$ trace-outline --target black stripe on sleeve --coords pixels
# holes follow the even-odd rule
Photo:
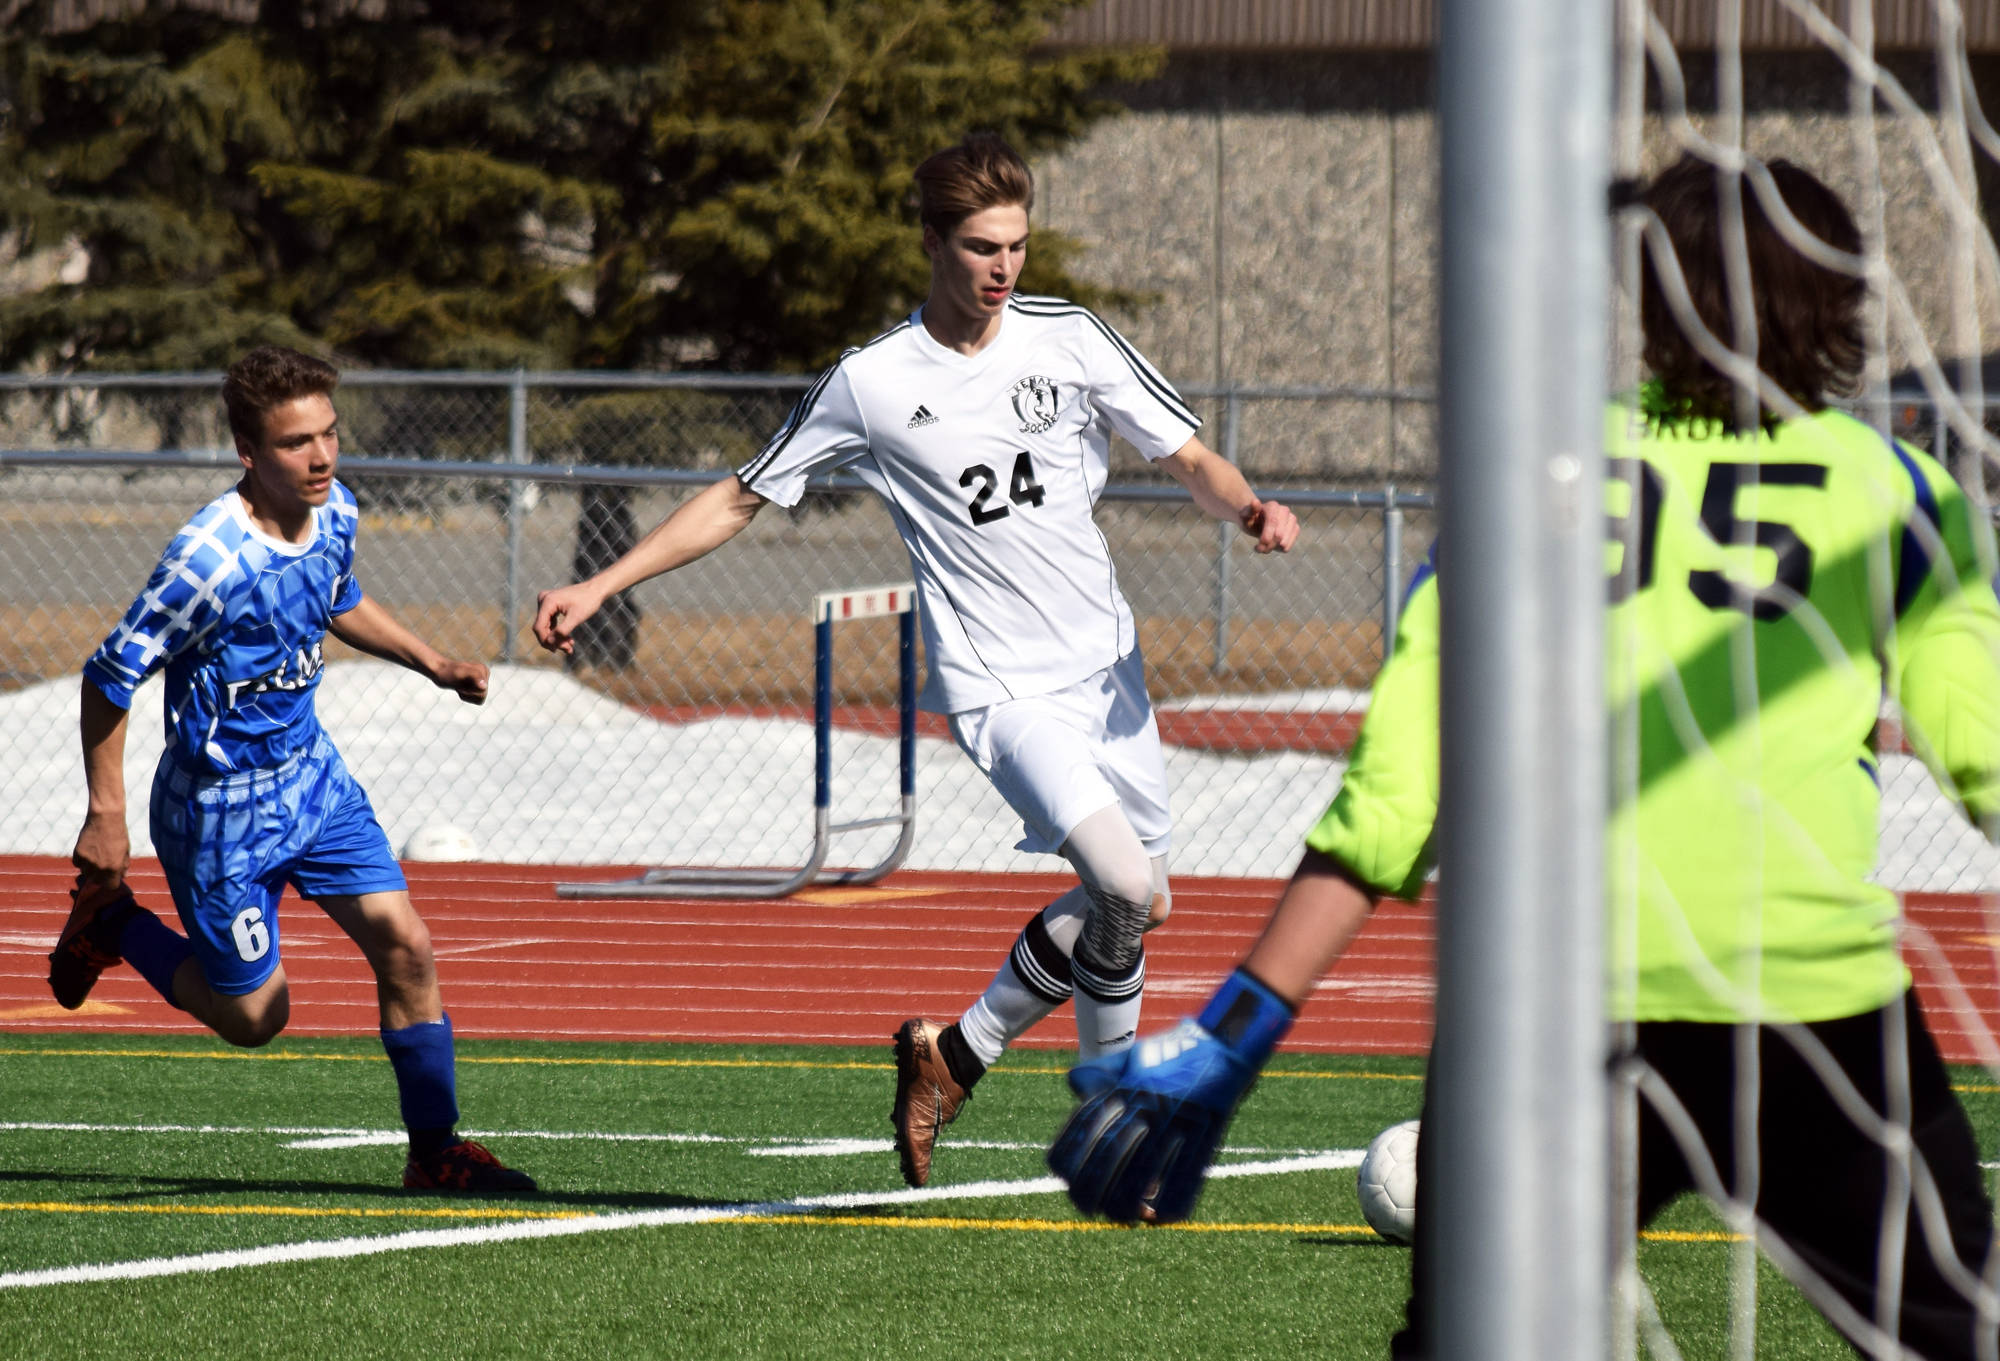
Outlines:
[[[839,360],[835,365],[824,371],[795,405],[780,430],[764,448],[738,471],[738,478],[748,487],[777,457],[807,420],[822,393],[839,368]]]
[[[861,345],[846,350],[837,361],[822,374],[794,407],[780,430],[762,450],[737,471],[737,475],[747,488],[770,466],[803,426],[827,386],[843,364],[856,355],[907,329],[910,323],[906,319]]]
[[[1008,303],[1026,315],[1048,317],[1078,315],[1088,320],[1125,358],[1144,388],[1174,415],[1196,429],[1203,423],[1182,400],[1169,383],[1112,328],[1087,308],[1060,299],[1016,296]]]

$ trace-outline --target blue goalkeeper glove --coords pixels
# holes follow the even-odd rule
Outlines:
[[[1205,1174],[1236,1107],[1291,1024],[1294,1010],[1260,981],[1239,969],[1218,989],[1198,1018],[1184,1020],[1170,1031],[1145,1038],[1123,1052],[1076,1066],[1069,1075],[1070,1086],[1082,1100],[1047,1153],[1049,1167],[1068,1185],[1070,1198],[1080,1211],[1119,1221],[1173,1222],[1187,1218],[1200,1194]]]

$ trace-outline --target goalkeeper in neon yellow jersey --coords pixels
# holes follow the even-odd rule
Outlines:
[[[1898,703],[1913,744],[1968,817],[1990,827],[2000,811],[2000,610],[1988,581],[1987,530],[1940,464],[1827,404],[1859,386],[1864,284],[1795,250],[1746,184],[1743,199],[1761,367],[1772,388],[1753,428],[1738,427],[1735,388],[1681,333],[1649,249],[1641,308],[1650,381],[1639,413],[1613,408],[1607,422],[1609,696],[1615,741],[1637,755],[1635,787],[1614,796],[1610,836],[1610,1013],[1624,1025],[1616,1060],[1645,1070],[1637,1155],[1639,1222],[1697,1183],[1692,1166],[1711,1161],[1724,1188],[1736,1189],[1737,1036],[1755,1025],[1760,1151],[1754,1193],[1757,1216],[1835,1323],[1857,1340],[1892,1338],[1925,1359],[1993,1355],[1996,1302],[1983,1282],[1993,1223],[1973,1134],[1924,1021],[1900,953],[1896,899],[1868,878],[1876,861],[1879,782],[1872,741],[1883,695]],[[1427,874],[1439,797],[1438,591],[1451,589],[1449,549],[1417,575],[1345,777],[1258,943],[1197,1019],[1071,1074],[1082,1103],[1049,1153],[1080,1209],[1123,1220],[1187,1215],[1231,1112],[1300,1006],[1382,896],[1414,897]],[[1637,202],[1661,220],[1697,313],[1712,335],[1731,335],[1714,167],[1688,157],[1643,188]],[[1836,1101],[1810,1060],[1830,1061],[1883,1119],[1907,1100],[1910,1139],[1937,1194],[1933,1214],[1910,1213],[1898,1288],[1878,1292],[1884,1224],[1903,1222],[1879,1121],[1864,1129]],[[1791,216],[1832,248],[1857,256],[1860,234],[1838,197],[1804,170],[1779,161],[1768,168]],[[1706,1149],[1682,1148],[1654,1104],[1670,1091]],[[1428,1358],[1423,1317],[1414,1303],[1393,1355]],[[1426,1202],[1419,1197],[1413,1301],[1427,1298]]]

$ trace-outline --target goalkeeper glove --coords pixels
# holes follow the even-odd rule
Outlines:
[[[1070,1198],[1080,1211],[1120,1221],[1174,1222],[1188,1217],[1200,1192],[1203,1178],[1235,1109],[1294,1018],[1291,1005],[1241,968],[1218,989],[1198,1018],[1184,1019],[1175,1029],[1146,1038],[1121,1053],[1079,1065],[1068,1074],[1071,1087],[1083,1101],[1052,1143],[1048,1165],[1068,1185]]]

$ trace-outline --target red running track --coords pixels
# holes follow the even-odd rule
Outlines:
[[[406,867],[436,947],[444,997],[459,1032],[468,1036],[582,1040],[881,1044],[908,1015],[951,1019],[984,987],[1029,915],[1074,881],[1059,875],[898,874],[874,887],[812,890],[778,902],[557,900],[552,887],[558,879],[618,876],[616,870],[478,865]],[[71,871],[53,857],[0,857],[0,1031],[202,1033],[202,1027],[162,1003],[128,967],[109,972],[81,1012],[63,1013],[48,999],[45,955],[66,914]],[[1303,1012],[1287,1047],[1316,1052],[1422,1054],[1431,1023],[1432,914],[1429,905],[1386,903]],[[1173,919],[1148,939],[1150,1026],[1195,1009],[1256,936],[1278,886],[1275,881],[1176,878]],[[1942,986],[1946,973],[1913,948],[1913,965],[1942,1048],[1952,1061],[1978,1061],[1976,1038],[2000,1032],[2000,975],[1993,962],[2000,929],[1977,898],[1912,895],[1910,918],[1935,944],[1960,988]],[[281,911],[281,947],[293,990],[292,1034],[371,1034],[377,1026],[372,980],[357,950],[310,905],[288,896]],[[1023,1039],[1026,1046],[1065,1047],[1074,1039],[1066,1007]],[[168,903],[156,861],[135,864],[133,887],[149,906]]]
[[[1163,742],[1171,746],[1234,754],[1295,751],[1337,755],[1345,753],[1355,742],[1365,711],[1317,713],[1284,710],[1196,709],[1155,709],[1155,718]],[[664,722],[682,724],[724,717],[782,719],[811,722],[814,716],[811,707],[800,705],[736,706],[735,705],[637,705],[637,711]],[[838,706],[832,710],[831,723],[836,728],[892,738],[899,732],[900,713],[893,706]],[[943,715],[920,711],[916,719],[918,734],[949,741],[949,728]]]

